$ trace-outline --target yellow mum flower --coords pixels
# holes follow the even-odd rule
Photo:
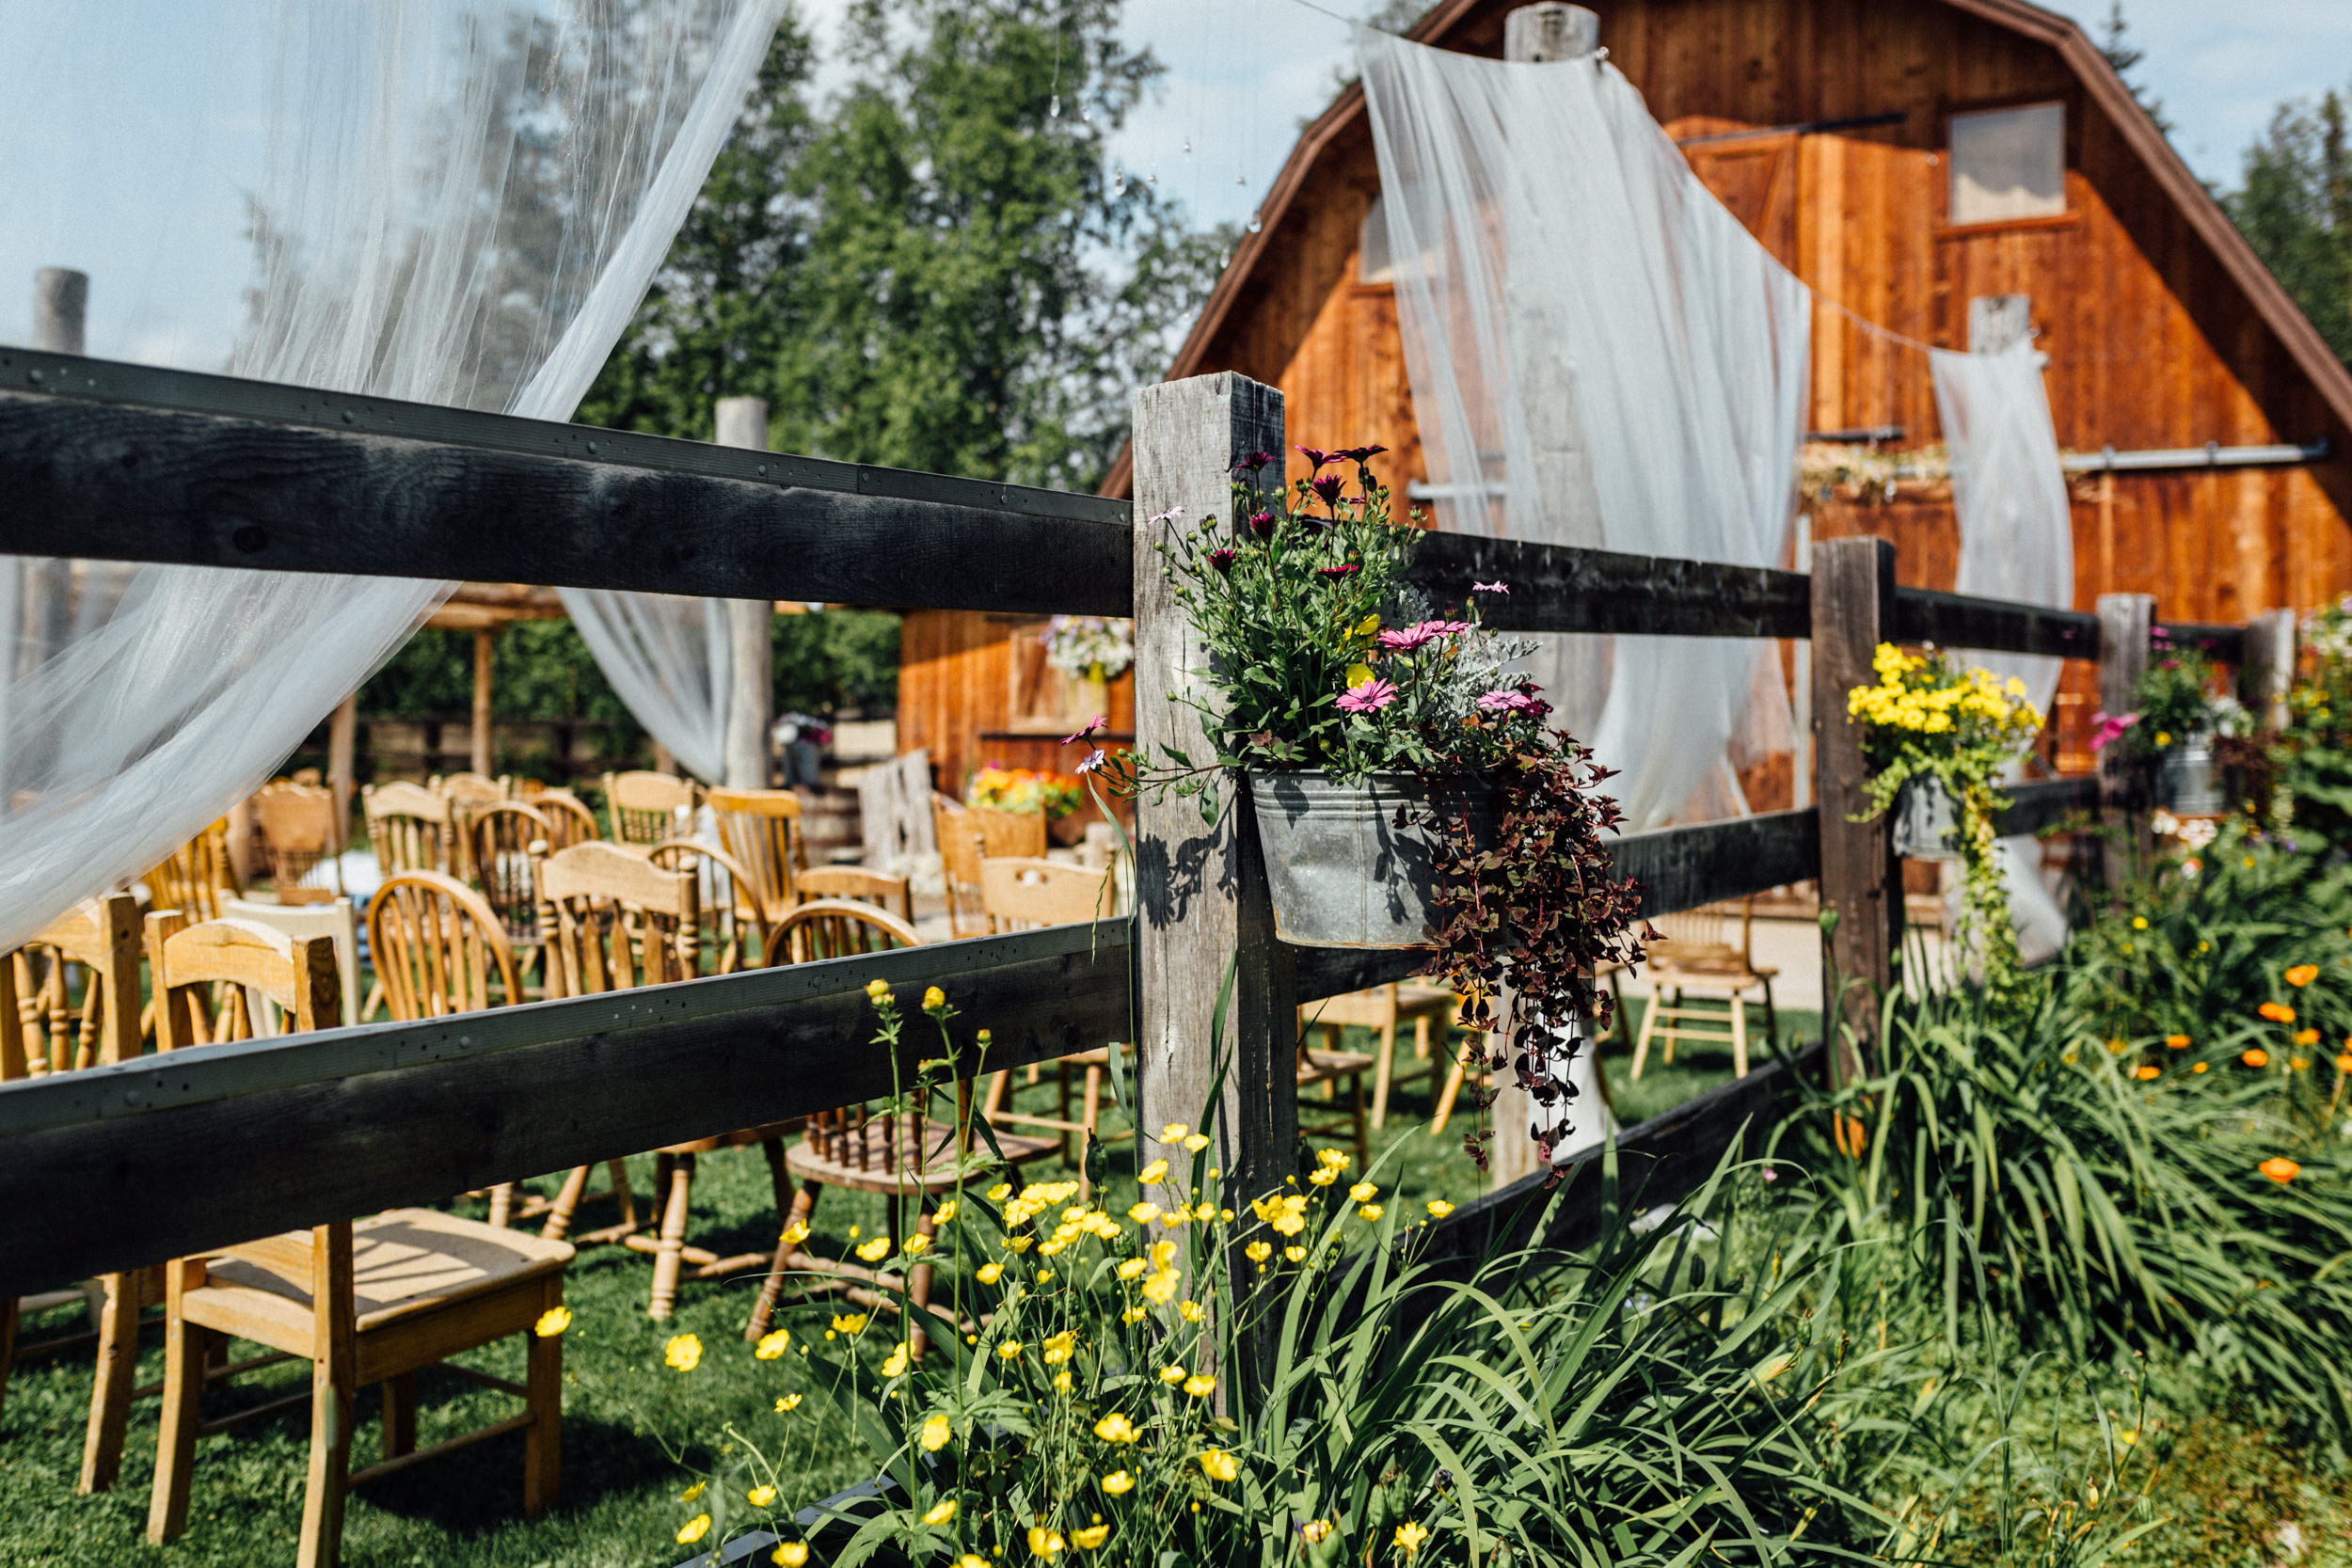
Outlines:
[[[755,1508],[765,1509],[769,1507],[776,1500],[778,1493],[774,1485],[763,1484],[750,1490],[746,1495],[748,1502]]]
[[[568,1327],[574,1316],[568,1307],[559,1305],[542,1313],[533,1324],[533,1332],[536,1337],[544,1338],[561,1336]]]
[[[1198,1458],[1204,1472],[1211,1480],[1222,1482],[1233,1481],[1238,1476],[1238,1463],[1230,1452],[1219,1449],[1206,1449]]]
[[[946,1497],[938,1502],[922,1516],[922,1521],[925,1525],[937,1527],[950,1524],[958,1512],[956,1498]]]
[[[772,1360],[781,1357],[788,1347],[790,1342],[789,1329],[780,1328],[767,1334],[757,1341],[755,1353],[755,1358],[761,1360]]]
[[[1140,1434],[1127,1416],[1113,1412],[1098,1421],[1093,1430],[1098,1437],[1107,1442],[1128,1444],[1136,1442]],[[1116,1489],[1123,1491],[1124,1487]]]
[[[691,1544],[700,1541],[707,1532],[712,1523],[710,1515],[705,1513],[698,1516],[689,1522],[677,1531],[676,1540],[679,1544]]]
[[[703,1348],[698,1338],[691,1333],[672,1338],[665,1346],[664,1358],[667,1365],[680,1371],[691,1371],[699,1364]]]
[[[1111,1496],[1122,1496],[1135,1486],[1135,1479],[1130,1472],[1122,1469],[1103,1477],[1101,1483],[1103,1490]]]
[[[809,1557],[809,1547],[803,1541],[779,1544],[771,1555],[771,1560],[782,1568],[803,1568]]]

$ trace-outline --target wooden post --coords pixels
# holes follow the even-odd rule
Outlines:
[[[771,600],[726,600],[731,674],[723,756],[724,783],[732,788],[764,788],[770,785],[770,733],[772,717],[772,604]],[[768,451],[768,404],[759,398],[734,397],[720,399],[717,405],[717,439],[719,444]]]
[[[2145,594],[2102,594],[2096,605],[2100,624],[2099,692],[2101,712],[2119,717],[2132,710],[2133,691],[2148,667],[2154,598]],[[2102,751],[2099,768],[2104,818],[2110,832],[2100,841],[2106,885],[2119,887],[2133,871],[2132,858],[2111,853],[2118,832],[2127,832],[2142,864],[2153,847],[2152,831],[2144,815],[2138,776],[2125,765],[2124,748],[2111,745]]]
[[[2276,730],[2283,727],[2287,720],[2287,699],[2297,663],[2297,617],[2291,608],[2262,612],[2249,620],[2245,629],[2244,649],[2239,673],[2239,698],[2261,727]]]
[[[1824,1036],[1836,1043],[1829,1054],[1834,1084],[1851,1083],[1867,1072],[1854,1042],[1836,1028],[1840,1017],[1857,1039],[1867,1040],[1874,1030],[1880,995],[1892,985],[1902,918],[1901,882],[1888,816],[1860,823],[1852,819],[1870,810],[1862,729],[1849,719],[1847,694],[1853,687],[1874,684],[1873,656],[1892,622],[1896,586],[1894,546],[1886,540],[1867,536],[1814,542],[1811,547],[1812,689],[1815,772],[1820,847],[1820,904],[1836,920],[1826,942],[1823,1019]],[[1842,995],[1842,1007],[1833,1007],[1828,999]]]
[[[474,662],[470,740],[470,767],[472,771],[485,777],[493,777],[492,729],[493,662],[497,633],[495,627],[484,626],[476,629],[474,636]]]
[[[357,691],[346,696],[335,708],[330,721],[327,780],[334,800],[334,847],[339,854],[349,846],[349,810],[356,787]]]
[[[1212,1031],[1225,977],[1235,971],[1232,1001],[1223,1016],[1224,1078],[1216,1117],[1215,1156],[1236,1209],[1294,1175],[1296,1139],[1295,954],[1275,940],[1261,850],[1247,792],[1222,777],[1212,785],[1218,809],[1216,828],[1205,827],[1198,799],[1140,800],[1136,816],[1137,970],[1143,1160],[1165,1157],[1181,1169],[1189,1156],[1157,1136],[1165,1123],[1200,1123],[1220,1064],[1212,1059]],[[1149,757],[1174,744],[1196,761],[1212,755],[1198,711],[1177,699],[1207,657],[1166,581],[1161,546],[1176,530],[1230,526],[1232,467],[1252,451],[1277,453],[1265,483],[1280,485],[1284,429],[1281,393],[1234,373],[1224,372],[1143,388],[1136,393],[1134,427],[1136,534],[1134,562],[1136,745]],[[1181,516],[1150,522],[1178,506]]]

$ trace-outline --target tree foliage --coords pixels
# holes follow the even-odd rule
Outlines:
[[[2352,360],[2352,147],[2347,147],[2345,97],[2330,90],[2314,104],[2292,101],[2279,107],[2266,133],[2246,152],[2241,188],[2225,198],[2232,219],[2339,356]]]

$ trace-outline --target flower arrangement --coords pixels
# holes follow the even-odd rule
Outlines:
[[[1057,615],[1041,637],[1048,664],[1073,678],[1103,682],[1115,679],[1133,666],[1134,655],[1131,622],[1121,619],[1094,616]]]
[[[1068,776],[1025,769],[1006,769],[991,766],[976,770],[967,784],[965,800],[968,805],[1026,815],[1042,812],[1049,819],[1059,819],[1077,810],[1084,800],[1080,782]]]
[[[2198,650],[2174,647],[2160,626],[2152,633],[2152,641],[2161,657],[2153,657],[2132,689],[2132,711],[2121,716],[2094,713],[2093,751],[2121,742],[2126,756],[2158,759],[2192,739],[2251,733],[2251,719],[2234,698],[2215,694],[2216,669],[2211,659]]]
[[[1983,668],[1962,672],[1938,651],[1912,655],[1883,642],[1873,654],[1877,683],[1849,692],[1849,716],[1865,726],[1864,752],[1871,769],[1869,819],[1886,812],[1905,787],[1931,782],[1941,785],[1957,807],[1965,906],[1959,939],[1981,959],[1989,990],[2010,995],[2022,981],[2023,969],[1994,846],[1994,817],[2002,800],[1994,783],[2003,769],[2021,757],[2043,722],[2019,679],[2003,682]]]

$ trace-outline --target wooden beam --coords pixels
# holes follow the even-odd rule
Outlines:
[[[1941,648],[1961,648],[2096,659],[2100,647],[2100,622],[2093,614],[1906,587],[1897,589],[1889,640],[1911,644],[1932,643]]]
[[[1198,1123],[1212,1103],[1219,1106],[1217,1160],[1231,1190],[1255,1198],[1294,1172],[1296,1142],[1295,950],[1276,941],[1259,840],[1247,792],[1222,774],[1216,776],[1216,826],[1206,827],[1198,800],[1138,800],[1136,825],[1141,1127],[1148,1159],[1165,1156],[1181,1168],[1184,1151],[1155,1135],[1168,1122]],[[1281,393],[1229,372],[1144,388],[1136,394],[1134,424],[1137,511],[1154,516],[1181,505],[1180,520],[1137,528],[1133,557],[1136,749],[1149,755],[1173,744],[1195,758],[1211,754],[1198,710],[1178,696],[1205,697],[1191,673],[1209,663],[1205,651],[1166,578],[1161,546],[1167,533],[1230,512],[1232,466],[1251,451],[1284,451]],[[1232,996],[1219,1006],[1228,972],[1234,975]]]
[[[1124,1038],[1129,1029],[1131,937],[1123,922],[1065,927],[407,1023],[379,1024],[214,1047],[0,1085],[0,1202],[14,1203],[13,1245],[0,1251],[0,1298],[289,1228],[300,1228],[707,1134],[878,1098],[914,1080],[919,1059],[938,1053],[937,1037],[913,1031],[898,1060],[860,1045],[874,1030],[866,982],[887,980],[909,1005],[926,985],[939,984],[962,1017],[954,1033],[966,1051],[979,1025],[994,1033],[988,1067],[1016,1067]]]
[[[2159,623],[2152,620],[2150,634],[2152,651],[2159,640],[2172,647],[2195,650],[2220,663],[2242,666],[2248,657],[2247,641],[2249,626],[2163,621]]]
[[[1819,874],[1821,838],[1818,812],[1808,807],[1628,836],[1609,846],[1614,869],[1640,881],[1644,916],[1666,914],[1812,879]]]
[[[1887,816],[1862,823],[1853,819],[1870,810],[1862,730],[1848,718],[1848,691],[1876,682],[1872,657],[1896,607],[1895,555],[1891,542],[1868,536],[1815,542],[1812,549],[1814,722],[1821,905],[1837,917],[1825,950],[1824,1034],[1838,1043],[1833,1053],[1833,1078],[1837,1083],[1852,1082],[1865,1072],[1857,1043],[1875,1030],[1878,999],[1891,985],[1903,910],[1899,876]]]
[[[1467,533],[1433,532],[1424,537],[1416,555],[1412,579],[1439,603],[1465,603],[1473,581],[1504,581],[1508,595],[1482,595],[1479,602],[1486,624],[1499,630],[1804,638],[1810,632],[1808,578],[1793,572],[1534,544]]]

